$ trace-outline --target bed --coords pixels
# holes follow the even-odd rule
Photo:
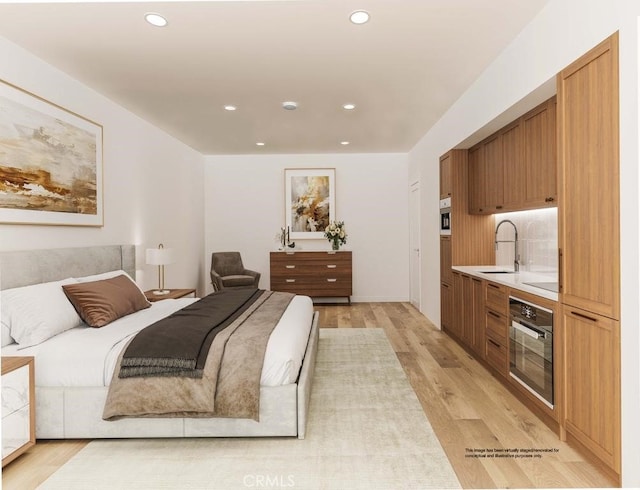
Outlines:
[[[93,353],[90,357],[82,346],[90,344],[101,345],[95,336],[77,337],[78,333],[92,334],[98,331],[106,338],[116,331],[127,332],[140,329],[140,322],[152,322],[196,301],[190,298],[154,302],[151,307],[116,320],[113,324],[97,329],[82,327],[68,330],[34,346],[24,348],[12,341],[10,329],[2,323],[2,355],[34,355],[36,370],[36,437],[40,439],[181,437],[240,437],[291,436],[304,437],[318,344],[318,322],[310,298],[295,296],[270,336],[260,385],[259,420],[244,418],[179,417],[125,418],[107,421],[102,418],[110,376],[115,364],[113,348],[103,348],[106,353],[96,365]],[[123,271],[135,279],[135,249],[133,245],[109,246],[6,252],[0,252],[0,289],[5,290],[58,281],[68,278],[83,278],[112,271]],[[274,352],[279,353],[277,338],[286,342],[297,330],[304,331],[299,363],[284,374],[282,367],[268,367]],[[71,376],[68,367],[79,365],[83,367]]]

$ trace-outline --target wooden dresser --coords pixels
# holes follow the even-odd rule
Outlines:
[[[270,290],[289,292],[312,297],[346,297],[350,304],[350,297],[352,293],[352,251],[280,251],[270,253]]]

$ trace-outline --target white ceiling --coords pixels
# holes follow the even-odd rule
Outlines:
[[[478,76],[549,0],[249,0],[231,1],[0,3],[0,35],[28,50],[204,154],[367,152],[408,152]],[[159,29],[146,24],[142,16],[151,10],[167,17],[169,26]],[[372,14],[370,22],[359,27],[349,22],[349,13],[364,8]],[[300,105],[296,111],[284,111],[281,103],[292,99]],[[350,101],[358,106],[354,111],[345,111],[341,105]],[[235,113],[223,110],[224,104],[238,105]],[[256,147],[256,141],[265,141],[265,147]]]

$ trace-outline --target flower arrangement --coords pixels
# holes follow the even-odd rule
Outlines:
[[[347,235],[345,229],[344,221],[333,221],[324,229],[324,235],[328,240],[331,244],[333,250],[339,250],[340,246],[346,243]]]

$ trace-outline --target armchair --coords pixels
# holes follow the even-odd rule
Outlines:
[[[226,288],[258,288],[261,273],[251,270],[245,269],[239,252],[214,252],[212,255],[210,275],[212,284],[215,291],[219,291]]]

